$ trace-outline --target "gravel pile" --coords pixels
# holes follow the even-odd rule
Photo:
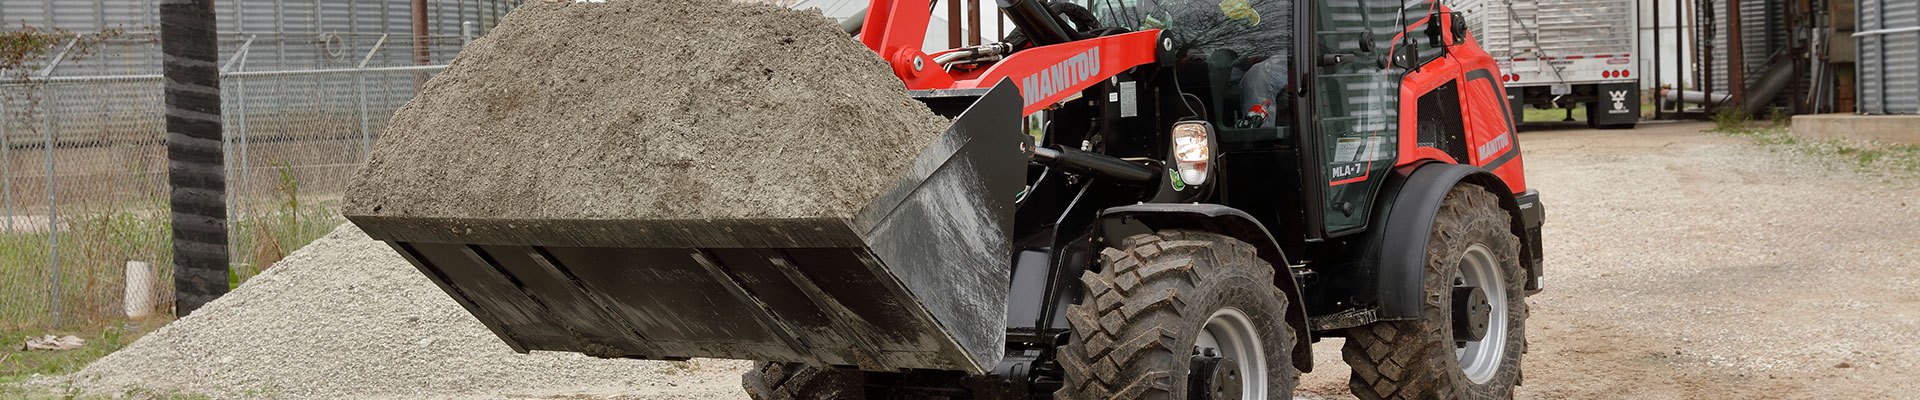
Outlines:
[[[849,216],[878,194],[948,123],[908,96],[888,65],[814,10],[798,11],[762,4],[743,4],[720,0],[616,0],[603,3],[526,2],[481,39],[469,44],[447,69],[429,82],[420,96],[399,110],[347,198],[347,214],[423,217],[517,218],[664,219],[825,217]]]
[[[681,363],[632,360],[602,360],[574,354],[546,353],[516,354],[388,247],[367,237],[351,224],[298,251],[224,297],[67,377],[83,393],[114,395],[133,393],[205,395],[216,397],[320,398],[363,398],[534,397],[576,395],[654,398],[738,398],[741,362],[699,360]]]

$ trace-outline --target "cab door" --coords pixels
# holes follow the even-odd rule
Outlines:
[[[1320,207],[1322,237],[1333,237],[1365,230],[1375,195],[1400,156],[1401,81],[1406,71],[1386,61],[1394,39],[1401,30],[1398,18],[1404,3],[1400,0],[1350,0],[1315,3],[1306,25],[1312,30],[1303,41],[1304,51],[1311,55],[1301,63],[1313,72],[1308,94],[1311,107],[1303,110],[1313,122],[1303,137],[1303,150],[1315,153],[1302,159],[1302,174],[1318,173],[1321,180],[1303,179],[1310,188],[1304,191],[1308,205]],[[1317,213],[1308,211],[1310,219]]]

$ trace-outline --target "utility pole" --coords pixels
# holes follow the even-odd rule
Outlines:
[[[164,56],[166,142],[168,158],[176,294],[175,316],[185,317],[198,308],[226,293],[228,289],[228,236],[219,73],[217,32],[212,0],[163,0],[160,5],[161,45]]]
[[[947,17],[948,21],[948,48],[958,48],[964,45],[962,32],[962,19],[963,17],[961,0],[947,0],[948,10]]]
[[[982,21],[981,22],[982,14],[980,7],[980,0],[966,0],[967,46],[977,46],[982,44],[983,40],[983,36],[981,31]]]
[[[413,39],[413,58],[415,65],[427,65],[431,63],[428,18],[427,11],[427,0],[412,0],[410,4]],[[430,76],[426,73],[418,73],[416,77],[416,89],[423,88]]]
[[[1730,98],[1732,104],[1744,107],[1746,103],[1744,96],[1746,60],[1744,54],[1741,6],[1741,0],[1727,0],[1727,19],[1728,55],[1727,66]]]

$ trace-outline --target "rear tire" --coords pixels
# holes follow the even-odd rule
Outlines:
[[[1290,360],[1295,336],[1286,321],[1287,297],[1274,283],[1275,268],[1258,258],[1253,246],[1224,235],[1193,231],[1170,230],[1127,238],[1119,247],[1102,251],[1102,271],[1084,273],[1082,300],[1066,310],[1072,329],[1070,342],[1059,349],[1058,360],[1065,372],[1064,385],[1054,394],[1059,399],[1189,399],[1190,374],[1196,347],[1215,348],[1218,354],[1253,356],[1230,357],[1244,374],[1235,375],[1243,399],[1291,398],[1298,375]]]
[[[1343,355],[1351,370],[1350,391],[1359,399],[1468,399],[1511,398],[1521,375],[1521,356],[1525,352],[1524,323],[1528,314],[1524,290],[1527,274],[1518,257],[1519,240],[1510,230],[1510,217],[1499,205],[1499,198],[1479,186],[1463,185],[1451,189],[1437,214],[1429,239],[1424,277],[1425,302],[1420,320],[1380,322],[1348,330]],[[1454,334],[1453,298],[1457,287],[1467,282],[1496,282],[1505,293],[1492,293],[1496,288],[1486,288],[1488,326],[1481,340],[1457,343]]]

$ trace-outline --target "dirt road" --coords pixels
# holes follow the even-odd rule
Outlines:
[[[1542,192],[1547,208],[1546,291],[1533,297],[1522,398],[1901,398],[1920,392],[1920,282],[1920,177],[1868,173],[1825,159],[1753,144],[1745,139],[1703,132],[1705,124],[1649,124],[1632,131],[1549,130],[1522,134],[1529,184]],[[1339,339],[1316,344],[1317,371],[1303,376],[1302,394],[1344,399],[1346,371],[1338,357]]]
[[[1788,147],[1767,147],[1742,138],[1703,132],[1710,124],[1649,124],[1631,131],[1543,130],[1521,135],[1530,185],[1542,192],[1547,208],[1547,290],[1531,298],[1530,346],[1520,398],[1544,399],[1839,398],[1905,398],[1920,390],[1920,177],[1859,171],[1834,159],[1797,154]],[[1348,398],[1338,338],[1316,344],[1317,371],[1302,376],[1302,398]],[[634,394],[621,398],[649,398],[657,394]]]
[[[1796,154],[1787,147],[1760,146],[1742,138],[1704,132],[1707,124],[1649,124],[1631,131],[1543,130],[1521,135],[1530,185],[1542,192],[1547,208],[1547,290],[1533,297],[1522,399],[1904,398],[1920,391],[1920,177],[1863,172],[1833,159]],[[1316,344],[1317,371],[1302,376],[1302,398],[1349,399],[1337,338]],[[669,394],[645,390],[611,396],[617,398],[651,398]]]
[[[1706,124],[1649,124],[1632,131],[1544,130],[1521,135],[1530,186],[1541,191],[1548,210],[1545,292],[1533,297],[1522,399],[1907,398],[1920,391],[1920,174],[1863,172],[1832,157],[1802,155],[1785,146],[1762,146],[1743,138],[1703,132]],[[709,363],[605,386],[472,394],[461,398],[617,399],[746,398],[737,388],[743,363]],[[1348,398],[1338,338],[1316,343],[1317,371],[1303,376],[1300,396],[1313,399]]]

